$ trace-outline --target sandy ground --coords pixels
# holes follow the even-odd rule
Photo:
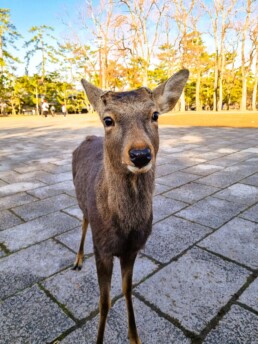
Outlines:
[[[248,128],[258,128],[258,111],[254,112],[249,111],[243,112],[235,112],[231,111],[223,112],[209,112],[185,112],[181,113],[177,112],[171,112],[160,116],[159,121],[160,125],[187,126],[197,126],[220,127],[234,127],[239,128],[243,127]],[[20,116],[16,116],[4,117],[0,117],[0,129],[1,127],[1,123],[7,123],[10,118],[19,120],[18,122],[24,118],[28,119],[30,117],[32,122],[37,122],[39,118],[43,119],[43,117],[34,116]],[[79,116],[80,119],[83,118],[95,124],[95,125],[100,124],[98,116],[95,112],[94,114],[78,115],[68,115],[69,117],[73,116],[75,120]],[[60,115],[56,115],[54,119],[60,119],[64,117]],[[50,115],[48,118],[52,118]]]

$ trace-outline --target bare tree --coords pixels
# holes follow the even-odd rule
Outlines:
[[[126,38],[130,40],[131,51],[135,56],[139,56],[144,59],[143,68],[142,84],[148,87],[148,71],[152,59],[155,54],[156,48],[161,31],[162,19],[168,9],[168,5],[166,1],[150,0],[152,1],[144,0],[120,0],[120,3],[125,5],[129,13],[127,16],[127,20],[130,36]]]
[[[186,1],[182,0],[173,0],[173,5],[171,9],[171,17],[175,22],[178,28],[179,42],[178,48],[179,48],[179,68],[185,68],[188,61],[187,54],[187,37],[189,30],[193,31],[194,24],[193,11],[195,4],[195,0]],[[180,98],[180,111],[185,111],[185,92],[183,91]]]
[[[225,39],[228,31],[232,26],[232,19],[233,11],[235,7],[237,0],[213,0],[213,7],[208,7],[203,1],[201,5],[210,18],[212,26],[212,36],[214,40],[215,50],[214,82],[213,101],[213,110],[216,111],[221,110],[223,106],[223,82],[225,63]]]
[[[258,37],[258,24],[256,24],[252,33],[252,35],[251,37],[254,49],[255,58],[256,60],[255,64],[254,77],[254,81],[252,97],[252,110],[255,111],[257,110],[257,96],[258,78]]]
[[[244,10],[245,14],[245,18],[242,27],[240,25],[241,35],[241,66],[242,86],[242,91],[241,106],[240,105],[241,111],[246,110],[247,90],[247,77],[249,70],[246,59],[246,38],[248,29],[250,25],[251,2],[251,0],[247,0],[246,7]]]

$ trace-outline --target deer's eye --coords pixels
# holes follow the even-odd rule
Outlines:
[[[156,112],[153,112],[152,116],[152,120],[156,122],[158,120],[159,116],[159,112],[155,111]]]
[[[114,125],[114,122],[112,118],[110,117],[105,117],[103,120],[106,127],[110,127]]]

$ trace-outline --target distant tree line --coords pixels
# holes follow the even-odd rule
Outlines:
[[[97,6],[89,0],[78,11],[76,23],[67,24],[67,35],[61,39],[56,37],[53,28],[45,25],[32,27],[29,31],[31,38],[24,43],[26,54],[23,60],[12,54],[10,48],[18,40],[24,40],[11,21],[9,9],[0,9],[0,104],[7,103],[12,112],[21,112],[25,106],[34,106],[37,112],[43,98],[58,105],[64,103],[69,111],[79,112],[89,104],[78,84],[80,78],[85,77],[96,85],[104,89],[123,89],[136,88],[143,84],[151,88],[162,82],[180,68],[188,68],[190,72],[190,79],[180,99],[178,110],[209,110],[218,111],[227,109],[257,110],[258,56],[258,41],[257,0],[251,0],[114,0],[101,0]],[[40,61],[37,74],[31,75],[29,71],[35,54]],[[16,77],[16,69],[19,64],[24,65],[24,75]],[[70,19],[63,17],[62,22],[72,23]]]

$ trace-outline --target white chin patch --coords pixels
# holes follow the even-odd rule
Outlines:
[[[142,168],[138,168],[134,166],[128,165],[127,166],[128,170],[133,173],[137,174],[144,173],[148,172],[150,170],[152,166],[152,162],[150,162],[150,163]]]

